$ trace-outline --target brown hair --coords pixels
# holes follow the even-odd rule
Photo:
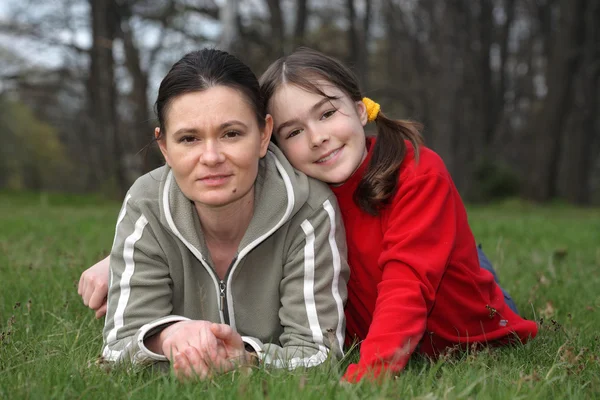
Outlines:
[[[376,216],[380,209],[389,202],[397,190],[399,169],[407,151],[405,140],[409,141],[414,149],[417,162],[419,155],[419,145],[424,143],[420,132],[421,124],[406,120],[394,120],[387,117],[380,111],[375,120],[377,131],[377,139],[372,150],[372,156],[367,169],[354,194],[354,201],[363,211]],[[343,91],[354,101],[361,101],[364,96],[360,90],[357,79],[352,71],[336,59],[309,48],[300,48],[288,56],[283,57],[274,62],[260,78],[262,95],[266,106],[279,87],[283,84],[290,83],[314,93],[330,98],[315,83],[315,77],[328,81]]]

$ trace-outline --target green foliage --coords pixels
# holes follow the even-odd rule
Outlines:
[[[528,345],[449,355],[433,362],[416,355],[400,376],[377,385],[366,382],[356,385],[340,385],[339,379],[347,363],[357,358],[356,351],[340,364],[332,363],[313,369],[289,372],[257,369],[248,374],[236,371],[209,382],[180,383],[171,375],[149,370],[106,369],[98,361],[102,325],[82,303],[75,290],[80,272],[110,250],[119,203],[100,203],[97,198],[31,194],[0,194],[0,378],[0,398],[164,399],[168,398],[247,399],[399,399],[461,399],[465,398],[498,399],[598,398],[600,394],[600,317],[600,246],[597,235],[600,230],[600,209],[573,209],[564,205],[540,207],[512,201],[490,207],[470,206],[469,214],[475,235],[496,267],[502,284],[514,297],[522,314],[541,322],[540,335]]]
[[[490,160],[484,160],[477,165],[474,175],[475,183],[472,198],[476,201],[486,201],[502,199],[517,196],[520,191],[520,182],[519,177],[515,171],[506,164],[499,162],[494,162]]]
[[[0,148],[0,188],[15,190],[31,189],[38,190],[52,188],[60,188],[61,182],[73,172],[64,148],[58,136],[56,129],[44,122],[39,120],[27,106],[16,101],[0,98],[0,123],[3,133],[3,144]]]

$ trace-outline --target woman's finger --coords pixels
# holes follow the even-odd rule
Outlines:
[[[193,347],[187,347],[184,352],[188,360],[189,366],[186,372],[188,377],[196,377],[202,379],[206,379],[210,372],[210,368],[206,360],[202,356],[199,350]]]
[[[216,362],[217,354],[217,339],[214,335],[209,328],[211,326],[207,324],[207,325],[202,328],[199,333],[200,341],[201,345],[200,349],[204,356],[206,361],[209,365]]]

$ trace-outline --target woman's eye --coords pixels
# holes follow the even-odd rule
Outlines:
[[[291,138],[299,134],[304,130],[301,129],[297,129],[292,131],[288,134],[287,138]]]
[[[192,143],[197,140],[196,139],[194,136],[184,136],[180,138],[179,142],[182,143]]]
[[[333,109],[335,110],[331,110],[327,111],[322,115],[321,120],[326,119],[332,116],[337,110]]]
[[[236,131],[226,131],[224,135],[225,138],[234,138],[240,136],[240,132]]]

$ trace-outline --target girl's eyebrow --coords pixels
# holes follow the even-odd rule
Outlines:
[[[320,101],[316,103],[310,108],[309,113],[311,113],[315,111],[321,107],[324,104],[331,101],[337,99],[335,98],[323,97]],[[281,124],[277,129],[277,130],[276,134],[279,135],[282,129],[300,122],[298,118],[293,118]]]

